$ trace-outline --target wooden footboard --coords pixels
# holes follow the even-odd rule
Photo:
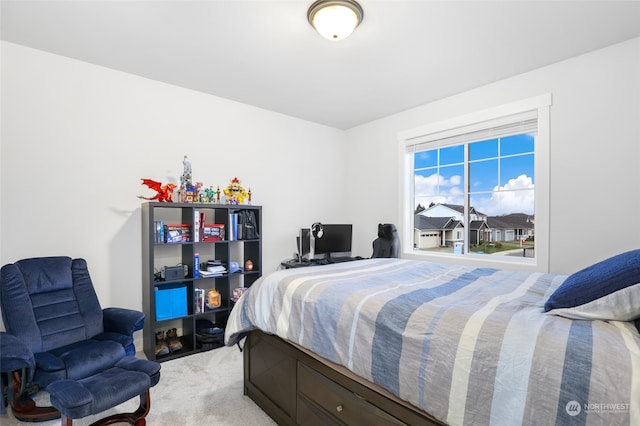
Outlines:
[[[313,356],[308,352],[277,337],[253,330],[245,341],[244,352],[244,392],[261,408],[280,425],[426,425],[443,425],[428,414],[400,400],[371,384],[355,377],[345,369]]]

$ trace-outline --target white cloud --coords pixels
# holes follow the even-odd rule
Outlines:
[[[512,213],[521,213],[534,214],[534,185],[531,177],[523,174],[514,179],[510,179],[503,187],[497,186],[488,196],[472,196],[472,205],[479,211],[490,216],[494,216]],[[428,207],[431,202],[463,205],[463,199],[462,180],[461,176],[453,176],[448,180],[439,174],[435,173],[427,177],[415,176],[415,194],[439,194],[437,195],[423,196],[417,195],[416,202]]]
[[[486,199],[478,205],[473,207],[486,214],[492,216],[513,213],[521,213],[534,214],[534,190],[535,186],[532,181],[532,178],[523,174],[514,179],[510,179],[503,187],[499,186],[495,187],[491,195],[490,199]]]
[[[421,204],[427,208],[432,202],[438,204],[446,203],[449,204],[462,204],[463,196],[462,180],[461,176],[456,175],[448,179],[436,173],[426,177],[419,175],[415,175],[415,194],[438,194],[436,195],[416,195],[416,204]]]

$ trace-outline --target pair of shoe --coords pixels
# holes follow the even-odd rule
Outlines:
[[[171,352],[175,352],[181,350],[183,347],[179,337],[177,335],[177,331],[176,327],[171,329],[166,331],[167,332],[161,331],[156,332],[156,337],[155,356],[161,356],[169,354]]]

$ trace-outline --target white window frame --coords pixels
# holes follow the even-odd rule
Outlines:
[[[549,217],[550,181],[549,177],[550,145],[549,131],[550,123],[550,108],[552,104],[552,94],[545,94],[433,123],[398,133],[399,147],[399,180],[401,187],[399,193],[399,231],[402,243],[402,257],[412,259],[462,263],[474,266],[490,266],[502,268],[516,267],[520,269],[543,272],[549,272],[549,250],[550,234]],[[482,128],[484,123],[494,122],[502,118],[535,110],[537,114],[537,130],[535,150],[535,198],[534,202],[535,216],[535,258],[466,254],[462,256],[451,253],[420,251],[413,249],[414,227],[414,179],[413,159],[407,152],[407,147],[415,144],[417,139],[429,139],[429,135],[465,133],[474,128]]]

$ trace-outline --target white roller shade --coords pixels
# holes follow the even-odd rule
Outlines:
[[[451,129],[444,131],[423,135],[406,141],[406,148],[407,152],[415,152],[432,149],[443,146],[456,145],[460,144],[486,140],[520,134],[536,134],[538,125],[537,120],[537,110],[534,110],[525,112]]]

